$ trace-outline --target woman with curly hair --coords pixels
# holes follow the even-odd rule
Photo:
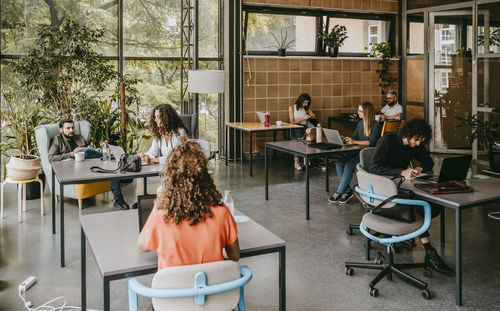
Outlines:
[[[155,107],[151,113],[150,122],[150,128],[153,138],[152,144],[148,152],[140,154],[142,162],[164,164],[169,154],[174,148],[180,144],[182,138],[186,136],[186,129],[182,121],[173,107],[168,104],[163,104]]]
[[[163,177],[154,208],[139,236],[138,243],[139,249],[143,251],[156,251],[158,255],[158,269],[174,266],[197,264],[223,260],[225,258],[238,261],[240,256],[240,252],[237,234],[237,225],[227,207],[223,205],[221,196],[207,170],[207,160],[200,147],[196,142],[185,140],[170,153],[162,173]]]

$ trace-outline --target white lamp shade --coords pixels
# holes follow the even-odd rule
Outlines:
[[[200,93],[204,94],[217,93],[224,93],[224,70],[189,70],[188,73],[188,92],[193,93]]]

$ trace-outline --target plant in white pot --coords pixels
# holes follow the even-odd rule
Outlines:
[[[24,93],[22,97],[14,94],[20,94],[10,89],[2,88],[0,93],[0,97],[2,110],[2,140],[0,144],[2,156],[4,156],[2,160],[7,177],[18,180],[26,180],[35,178],[38,174],[41,168],[41,163],[36,150],[33,128],[39,123],[41,118],[45,118],[44,111],[40,106],[35,95],[31,93]]]

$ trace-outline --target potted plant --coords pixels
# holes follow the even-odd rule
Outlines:
[[[41,168],[40,158],[35,154],[37,153],[34,138],[33,128],[39,123],[41,110],[36,97],[31,93],[23,94],[22,98],[15,96],[13,90],[2,88],[0,94],[2,113],[2,134],[1,151],[5,158],[3,165],[7,176],[13,179],[22,180],[35,179]],[[8,163],[4,163],[8,160]]]
[[[382,42],[380,43],[370,43],[368,47],[365,47],[365,50],[368,50],[370,56],[376,58],[378,63],[379,67],[376,72],[379,76],[379,85],[382,89],[381,94],[385,95],[384,89],[388,88],[393,83],[397,80],[393,77],[390,72],[391,58],[395,57],[392,52],[390,42]]]
[[[281,30],[278,38],[272,31],[271,34],[274,39],[276,43],[275,47],[276,46],[278,50],[278,56],[282,57],[286,56],[286,49],[290,47],[295,41],[295,39],[291,40],[288,40],[288,34],[286,29],[283,35],[283,30]]]
[[[485,121],[478,119],[477,115],[474,115],[467,118],[456,118],[462,122],[460,126],[466,128],[467,132],[466,137],[467,141],[472,144],[474,140],[477,140],[479,150],[488,150],[488,154],[491,170],[496,172],[500,172],[500,151],[499,144],[495,142],[500,140],[500,124],[497,112],[490,113],[491,118],[489,120]]]
[[[339,52],[339,48],[344,44],[344,42],[348,37],[346,27],[338,25],[334,25],[328,33],[327,28],[319,33],[318,36],[323,41],[325,45],[329,47],[329,55],[332,57],[338,57]]]

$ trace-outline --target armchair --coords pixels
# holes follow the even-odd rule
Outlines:
[[[239,267],[237,263],[229,260],[194,265],[170,267],[156,272],[152,282],[152,288],[144,286],[136,278],[130,278],[128,282],[129,294],[129,310],[134,311],[138,310],[138,294],[152,298],[153,307],[155,311],[170,310],[233,310],[237,305],[239,311],[244,311],[244,286],[252,279],[252,270],[246,266]]]
[[[430,206],[427,202],[420,200],[398,198],[398,193],[396,185],[391,179],[361,171],[357,171],[358,185],[355,189],[358,193],[365,204],[375,208],[387,208],[394,207],[398,205],[409,205],[422,206],[424,209],[424,218],[417,216],[416,222],[408,223],[399,221],[369,212],[364,215],[360,224],[360,231],[368,238],[387,247],[387,255],[378,257],[375,263],[365,263],[345,262],[345,273],[348,275],[353,275],[353,268],[358,268],[376,270],[382,271],[369,284],[370,289],[369,294],[374,297],[378,297],[378,290],[375,286],[385,276],[392,281],[392,273],[396,274],[405,281],[414,286],[422,290],[421,294],[426,299],[431,299],[431,294],[426,283],[403,271],[404,269],[424,267],[424,276],[430,277],[432,274],[425,263],[416,263],[400,264],[394,263],[392,250],[394,244],[410,240],[424,233],[429,228],[431,221],[431,210]],[[374,231],[382,234],[385,236],[375,236],[369,231]]]
[[[52,189],[52,166],[49,161],[48,156],[48,151],[54,137],[60,133],[58,124],[48,124],[46,125],[40,125],[35,128],[35,135],[38,148],[43,169],[47,178],[50,191],[54,191],[55,195],[59,195],[59,184],[56,178],[55,189]],[[80,210],[82,207],[82,199],[94,196],[98,194],[110,191],[109,182],[100,182],[75,185],[70,185],[66,187],[64,193],[66,197],[77,199]],[[82,135],[86,141],[87,140],[90,132],[90,123],[87,121],[74,121],[74,133]]]

